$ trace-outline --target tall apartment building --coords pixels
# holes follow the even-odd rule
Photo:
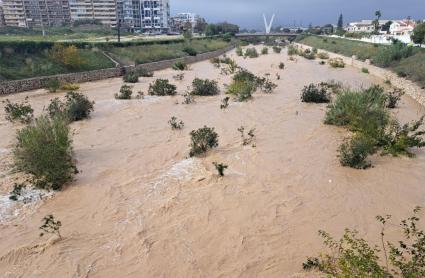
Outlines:
[[[117,21],[117,0],[69,0],[70,9],[71,15],[71,19],[74,21],[84,19],[89,19],[100,20],[102,24],[108,25],[115,28]]]
[[[178,13],[177,15],[171,18],[170,22],[170,26],[173,31],[178,32],[182,31],[183,28],[187,26],[188,23],[191,27],[193,33],[193,30],[196,25],[197,21],[201,19],[200,16],[194,13]]]
[[[117,14],[121,27],[130,31],[138,31],[152,33],[164,33],[169,31],[170,9],[169,0],[117,0]]]
[[[5,25],[4,16],[2,4],[0,1],[0,27],[6,26]]]
[[[22,0],[3,0],[3,5],[2,3],[4,18],[5,24],[8,26],[23,27],[27,27],[25,13],[24,4]]]
[[[3,0],[4,18],[6,26],[29,27],[44,27],[59,26],[69,24],[71,19],[68,0]]]

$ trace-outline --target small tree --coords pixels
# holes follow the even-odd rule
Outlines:
[[[62,238],[62,237],[60,233],[60,228],[62,225],[61,221],[58,220],[56,221],[53,215],[47,215],[42,219],[43,223],[39,228],[40,229],[44,232],[39,233],[41,238],[44,234],[45,233],[56,234],[61,240]]]
[[[417,25],[413,31],[413,33],[411,36],[412,41],[415,43],[420,45],[425,44],[425,23],[421,23]]]
[[[191,157],[199,155],[204,153],[208,151],[209,149],[214,148],[218,146],[218,135],[214,130],[214,128],[210,128],[206,126],[202,127],[204,128],[199,128],[198,130],[194,130],[190,132],[191,137],[191,141],[190,148],[191,146],[190,155]]]
[[[228,165],[226,165],[222,163],[213,162],[213,164],[218,172],[219,176],[224,176],[224,170],[228,168]]]

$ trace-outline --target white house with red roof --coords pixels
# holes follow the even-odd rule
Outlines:
[[[391,35],[397,36],[410,35],[412,34],[415,27],[416,27],[416,23],[414,21],[405,19],[407,20],[397,20],[392,23],[389,30]]]

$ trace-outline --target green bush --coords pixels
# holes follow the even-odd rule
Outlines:
[[[425,130],[418,130],[423,125],[424,117],[423,115],[420,119],[409,124],[400,125],[397,120],[392,120],[389,125],[385,134],[382,145],[383,145],[384,154],[390,154],[394,156],[405,155],[409,157],[413,157],[414,155],[410,150],[411,148],[416,147],[425,147],[425,141],[422,136],[425,135]]]
[[[30,104],[28,102],[28,97],[26,97],[23,103],[12,103],[7,99],[2,103],[5,103],[5,107],[4,107],[6,115],[6,120],[13,122],[17,120],[21,122],[22,123],[30,123],[33,118],[33,111],[34,111]]]
[[[316,57],[315,53],[311,51],[308,49],[307,49],[303,52],[302,56],[307,59],[310,60],[314,60]]]
[[[150,95],[163,96],[171,96],[176,95],[177,91],[176,90],[177,87],[174,85],[169,83],[169,80],[165,79],[157,79],[154,83],[149,85],[149,89],[148,92]]]
[[[291,44],[291,45],[288,46],[287,52],[288,56],[298,55],[299,51],[297,47]]]
[[[267,78],[265,79],[261,79],[260,87],[262,91],[263,92],[269,94],[273,92],[277,87],[277,84],[276,84],[272,82],[268,79]],[[278,80],[280,78],[279,76]]]
[[[403,58],[406,58],[414,54],[413,51],[413,47],[404,45],[404,44],[398,41],[395,41],[391,46],[381,47],[376,55],[373,59],[373,63],[379,66],[383,67],[387,67],[391,65],[394,61],[399,61]]]
[[[321,52],[317,54],[317,57],[320,59],[326,60],[329,59],[329,54],[328,54],[325,52]]]
[[[238,56],[243,56],[243,51],[241,47],[237,47],[236,50],[237,57]]]
[[[239,80],[235,80],[228,86],[226,94],[232,95],[235,100],[240,102],[245,101],[246,101],[252,98],[252,95],[255,91],[255,87],[253,83]]]
[[[184,62],[183,61],[179,61],[175,63],[174,64],[172,67],[172,69],[177,70],[184,71],[188,69],[188,65]]]
[[[139,77],[137,73],[133,71],[131,72],[126,73],[123,77],[123,81],[129,83],[137,83],[139,81]]]
[[[353,168],[358,169],[365,169],[371,167],[371,163],[365,159],[367,159],[368,155],[373,154],[375,149],[373,143],[369,140],[363,136],[354,136],[351,140],[344,142],[338,149],[339,153],[338,157],[339,157],[341,165],[344,166]]]
[[[282,48],[278,46],[273,46],[273,48],[272,48],[275,54],[276,53],[278,54],[281,53]]]
[[[318,103],[326,103],[330,102],[330,97],[326,87],[319,85],[311,84],[309,85],[304,87],[302,91],[301,98],[302,102],[304,102],[311,103],[309,102]]]
[[[343,59],[339,58],[332,58],[331,60],[330,58],[328,62],[331,67],[336,68],[343,68],[345,67],[345,63],[344,63]]]
[[[78,121],[85,119],[89,117],[94,108],[93,109],[94,102],[89,101],[85,95],[74,92],[68,92],[66,96],[65,95],[66,101],[64,102],[60,101],[59,98],[55,98],[52,100],[47,108],[47,111],[50,117],[61,117],[66,118],[69,122]]]
[[[263,55],[267,55],[268,53],[268,49],[269,51],[268,47],[263,47],[261,51],[262,56]]]
[[[257,58],[259,55],[256,49],[257,48],[252,47],[254,48],[247,48],[245,52],[244,57],[255,58]]]
[[[54,93],[55,92],[60,88],[60,84],[59,80],[55,79],[51,79],[49,80],[48,80],[45,86],[45,87],[50,93]]]
[[[369,70],[366,68],[364,66],[361,70],[363,74],[364,73],[369,74]]]
[[[197,54],[197,53],[196,49],[190,46],[185,46],[183,49],[184,52],[191,56],[196,56]]]
[[[413,215],[407,219],[401,221],[400,225],[391,222],[391,215],[381,216],[376,216],[377,221],[381,224],[380,234],[381,248],[379,248],[375,245],[371,245],[365,240],[358,236],[358,231],[346,229],[340,240],[334,240],[326,231],[319,231],[319,235],[323,238],[325,246],[330,249],[330,253],[323,253],[318,257],[309,257],[303,265],[304,270],[316,270],[328,276],[325,277],[384,277],[388,278],[397,277],[412,278],[421,277],[425,277],[425,232],[420,229],[419,218],[420,207],[416,207],[413,211]],[[403,239],[394,243],[388,242],[385,238],[387,225],[395,227],[401,227],[401,231],[396,234],[403,235]]]
[[[73,180],[73,176],[78,172],[72,159],[72,150],[70,132],[67,120],[61,117],[50,118],[46,116],[41,116],[34,121],[34,123],[18,131],[17,136],[17,144],[14,150],[15,165],[22,171],[33,176],[33,184],[37,187],[47,189],[60,190],[63,185]]]
[[[80,85],[75,83],[64,83],[66,84],[62,85],[61,89],[67,91],[76,91],[80,89]]]
[[[132,93],[132,87],[131,87],[127,85],[122,85],[120,89],[119,93],[115,94],[115,99],[120,99],[122,100],[127,99],[131,99]]]
[[[191,93],[192,95],[203,96],[211,96],[216,95],[220,92],[219,91],[218,85],[216,81],[207,79],[203,80],[204,79],[195,78],[192,83],[192,89]]]
[[[285,68],[285,64],[282,62],[280,62],[279,65],[279,69],[283,70]]]
[[[206,126],[203,127],[196,130],[191,131],[190,136],[191,134],[191,141],[190,148],[191,146],[190,155],[191,157],[196,156],[202,154],[206,152],[210,149],[214,148],[218,146],[218,135],[214,130],[214,128],[210,128]]]

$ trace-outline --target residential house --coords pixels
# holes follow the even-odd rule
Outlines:
[[[411,35],[416,26],[416,24],[414,21],[405,19],[407,20],[397,20],[392,23],[389,30],[390,34],[396,36]]]

